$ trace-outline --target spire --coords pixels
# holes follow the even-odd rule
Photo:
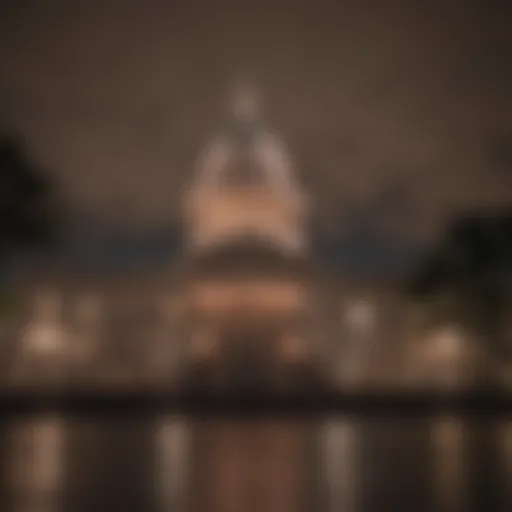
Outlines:
[[[260,107],[256,90],[254,86],[247,80],[240,80],[235,86],[230,95],[230,107],[231,119],[230,123],[229,136],[235,139],[237,143],[243,145],[250,144],[260,130]]]
[[[259,117],[259,104],[257,94],[253,85],[245,79],[236,84],[231,97],[231,109],[234,120],[245,122],[255,122]]]

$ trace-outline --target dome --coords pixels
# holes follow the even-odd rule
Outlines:
[[[293,178],[291,160],[284,146],[275,135],[262,127],[257,111],[257,105],[245,92],[241,100],[235,93],[234,104],[234,118],[229,130],[217,138],[207,147],[198,160],[196,180],[192,182],[185,200],[184,212],[191,245],[195,249],[208,247],[240,235],[244,237],[251,235],[275,245],[287,246],[291,251],[302,250],[305,244],[304,219],[306,212],[306,198],[298,184]]]

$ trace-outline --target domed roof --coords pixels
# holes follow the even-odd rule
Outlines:
[[[236,90],[233,97],[233,117],[227,129],[210,144],[205,148],[197,163],[197,180],[192,183],[191,192],[206,188],[214,188],[227,184],[245,182],[249,184],[259,183],[282,195],[301,195],[300,188],[292,176],[292,168],[290,156],[281,141],[273,134],[264,128],[259,116],[258,105],[255,95],[250,88],[245,87],[241,90]]]
[[[303,251],[307,244],[307,238],[303,221],[308,209],[307,201],[300,187],[293,178],[292,167],[288,153],[277,137],[262,128],[259,120],[256,100],[245,90],[234,95],[234,118],[228,131],[217,138],[206,148],[198,162],[198,174],[185,197],[183,212],[188,225],[189,245],[193,251],[209,250],[217,244],[222,244],[233,236],[244,236],[250,233],[260,240],[265,239],[272,246],[286,246],[289,251]]]
[[[230,158],[223,168],[223,172],[218,176],[220,186],[266,186],[266,171],[261,162],[253,154],[240,150],[232,152]]]

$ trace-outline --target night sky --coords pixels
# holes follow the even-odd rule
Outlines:
[[[512,199],[512,11],[506,2],[491,1],[397,2],[374,1],[290,2],[169,2],[153,0],[51,1],[3,1],[0,13],[0,119],[8,129],[21,134],[35,159],[60,178],[75,218],[136,231],[166,225],[175,218],[180,191],[191,174],[195,156],[224,121],[226,95],[239,72],[250,75],[262,94],[268,124],[280,133],[292,153],[300,177],[315,193],[323,226],[341,232],[364,212],[383,234],[424,242],[429,240],[452,213],[462,208],[509,204]]]

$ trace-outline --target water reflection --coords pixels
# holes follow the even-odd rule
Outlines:
[[[190,443],[190,424],[186,419],[173,416],[165,416],[157,421],[155,434],[156,464],[157,465],[155,482],[156,484],[155,493],[157,497],[158,512],[165,512],[172,511],[181,512],[187,509],[188,496],[186,490],[190,488],[188,484]]]
[[[66,452],[66,471],[63,496],[66,511],[80,512],[122,510],[126,512],[147,511],[154,510],[157,502],[154,486],[157,475],[157,459],[154,447],[155,435],[154,423],[139,418],[130,420],[121,418],[98,420],[74,420],[68,423],[68,440]]]
[[[497,436],[499,442],[499,446],[498,450],[501,454],[500,461],[500,469],[502,484],[504,509],[508,510],[512,510],[512,420],[508,419],[499,424]]]
[[[436,511],[445,512],[457,512],[466,510],[467,504],[466,486],[468,479],[466,472],[468,468],[468,461],[464,459],[468,452],[466,427],[460,418],[449,416],[436,419],[431,428],[434,466],[433,473]]]
[[[22,420],[13,422],[8,427],[5,433],[5,445],[6,449],[3,457],[5,482],[10,500],[14,510],[21,512],[59,512],[61,500],[64,468],[64,448],[65,424],[61,418],[50,416],[28,422]]]
[[[325,423],[321,429],[320,444],[324,470],[323,480],[325,496],[326,512],[358,512],[358,490],[359,484],[358,477],[360,469],[358,465],[359,432],[358,421],[352,418],[343,419],[333,418]]]
[[[300,512],[375,512],[404,510],[449,512],[491,510],[512,510],[512,421],[478,421],[448,415],[431,420],[382,418],[374,419],[333,416],[317,422],[300,420],[288,421],[196,420],[170,415],[148,420],[66,420],[53,416],[4,422],[0,436],[2,471],[1,510],[7,512],[79,512],[102,511],[207,512],[217,510]]]

